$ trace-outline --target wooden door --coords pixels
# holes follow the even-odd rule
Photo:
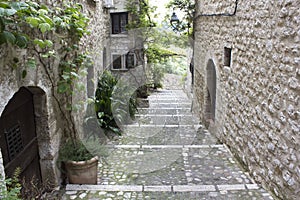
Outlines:
[[[0,118],[0,145],[2,152],[5,171],[7,177],[12,177],[17,167],[20,167],[21,171],[20,178],[25,178],[27,184],[33,177],[41,184],[41,174],[39,162],[39,157],[38,146],[35,128],[34,107],[33,100],[33,96],[28,89],[22,87],[13,97],[9,102],[6,107]]]

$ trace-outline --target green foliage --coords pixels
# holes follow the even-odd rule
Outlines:
[[[137,109],[136,104],[137,104],[136,97],[136,88],[133,87],[134,83],[133,83],[129,80],[126,81],[122,79],[120,79],[114,89],[111,100],[112,100],[112,107],[114,118],[119,123],[124,124],[128,123],[133,119]]]
[[[121,133],[113,116],[111,104],[111,100],[112,94],[114,88],[117,83],[117,79],[108,71],[104,71],[102,75],[99,79],[98,82],[98,86],[96,90],[95,97],[95,109],[99,123],[101,127],[102,128],[106,130],[110,130],[120,135]]]
[[[21,185],[19,181],[19,177],[21,172],[21,168],[17,168],[14,173],[13,177],[5,180],[5,181],[0,183],[0,197],[5,200],[20,200],[21,198]],[[0,178],[2,178],[1,176]]]
[[[78,47],[80,40],[85,34],[89,34],[87,28],[89,20],[88,17],[81,12],[82,8],[82,4],[69,2],[64,4],[62,8],[56,7],[51,9],[44,5],[33,1],[17,2],[9,0],[0,2],[0,45],[9,43],[19,48],[33,49],[37,47],[40,49],[38,60],[45,63],[49,62],[48,58],[55,57],[57,53],[54,47],[56,42],[63,44],[62,48],[63,50],[60,54],[65,55],[59,66],[61,70],[62,78],[58,85],[58,93],[71,93],[73,90],[73,84],[79,77],[78,71],[83,65],[85,61],[88,57],[86,53],[81,53]],[[24,79],[27,74],[27,67],[35,67],[37,62],[34,57],[28,57],[26,66],[22,71],[22,76]],[[61,40],[51,40],[46,34],[58,35],[62,36]]]
[[[150,14],[151,13],[155,11],[156,7],[151,7],[149,4],[148,0],[127,0],[126,7],[126,8],[131,15],[132,15],[133,19],[127,26],[128,29],[133,29],[144,28],[155,27],[156,25],[152,20]]]
[[[76,161],[82,161],[91,159],[94,156],[90,154],[90,153],[82,143],[81,141],[75,141],[68,140],[68,141],[64,143],[64,144],[60,149],[59,156],[59,160],[65,161],[69,160]]]
[[[90,137],[90,138],[79,140],[74,141],[72,140],[67,140],[60,149],[59,154],[58,162],[71,161],[85,161],[90,159],[97,155],[100,157],[104,157],[107,156],[107,151],[106,153],[105,149],[98,138],[94,137]]]
[[[134,116],[136,109],[136,96],[131,96],[130,89],[125,83],[123,84],[118,83],[118,79],[113,76],[110,71],[104,71],[102,75],[98,81],[98,86],[96,90],[95,97],[95,109],[98,120],[100,125],[104,130],[111,131],[119,135],[121,134],[121,130],[118,126],[117,122],[124,123],[127,121],[128,112],[131,117],[135,117]]]

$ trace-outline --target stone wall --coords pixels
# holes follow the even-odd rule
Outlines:
[[[212,132],[216,134],[220,140],[227,144],[240,159],[256,180],[260,182],[277,196],[282,199],[295,199],[299,196],[300,180],[300,137],[299,133],[300,125],[300,83],[300,31],[299,26],[300,22],[299,1],[284,0],[276,1],[263,0],[253,1],[239,1],[236,14],[232,16],[206,16],[210,14],[233,13],[236,0],[221,1],[217,0],[197,0],[195,26],[195,65],[194,110],[206,124]],[[207,75],[207,64],[212,61],[215,66],[216,78],[215,119],[210,119],[207,114],[212,102],[209,92],[208,83],[212,77]],[[231,51],[231,59],[228,63],[227,53]]]
[[[48,63],[47,67],[51,67],[51,72],[52,82],[50,81],[49,76],[42,64],[37,59],[37,67],[33,69],[28,69],[27,76],[23,79],[21,76],[22,69],[24,66],[23,58],[31,56],[34,56],[34,52],[16,49],[8,45],[1,45],[0,50],[0,115],[4,110],[6,105],[16,92],[23,86],[31,88],[34,98],[34,109],[40,157],[40,163],[43,181],[48,183],[55,187],[60,185],[60,174],[56,162],[61,139],[64,134],[66,127],[70,125],[63,116],[62,109],[68,102],[64,102],[65,98],[59,96],[56,91],[56,87],[59,76],[58,65],[62,55],[59,56]],[[87,73],[83,73],[80,81],[86,84],[85,89],[72,98],[75,100],[85,102],[88,96],[93,96],[97,82],[97,78],[103,69],[103,49],[108,36],[108,13],[107,9],[103,8],[103,1],[82,0],[77,2],[83,3],[84,12],[91,18],[89,28],[92,33],[81,41],[82,48],[88,49],[91,54],[91,66],[86,69]],[[76,128],[81,128],[82,122],[82,116],[84,116],[86,106],[78,112],[74,113],[73,118]],[[17,70],[12,68],[14,56],[19,59]],[[58,1],[46,1],[51,6],[57,6]],[[2,167],[0,167],[0,175],[2,172]]]

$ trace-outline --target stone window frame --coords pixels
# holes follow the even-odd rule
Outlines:
[[[127,70],[135,67],[137,61],[136,56],[134,53],[130,52],[128,53],[122,53],[124,54],[116,53],[112,53],[111,56],[112,63],[111,68],[111,70],[117,71],[120,70]],[[121,61],[121,68],[115,68],[115,64],[114,66],[115,61],[114,57],[116,56],[120,57]],[[129,56],[133,56],[133,66],[129,67],[128,66],[128,62],[127,64],[128,59],[126,58]]]
[[[114,13],[110,13],[111,19],[111,33],[112,35],[123,34],[127,34],[126,26],[128,25],[128,12],[118,12]],[[119,21],[114,21],[117,20]]]

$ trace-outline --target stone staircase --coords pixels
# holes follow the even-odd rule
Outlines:
[[[181,199],[185,200],[196,199],[224,199],[228,200],[253,199],[273,199],[270,195],[250,178],[237,163],[226,146],[219,144],[217,139],[199,124],[199,120],[190,112],[191,102],[182,90],[160,90],[149,96],[149,108],[140,108],[134,123],[124,126],[124,135],[108,144],[109,156],[105,162],[99,164],[99,170],[98,185],[67,185],[63,199],[99,199],[103,200],[130,199],[156,199],[160,200],[171,199]]]

